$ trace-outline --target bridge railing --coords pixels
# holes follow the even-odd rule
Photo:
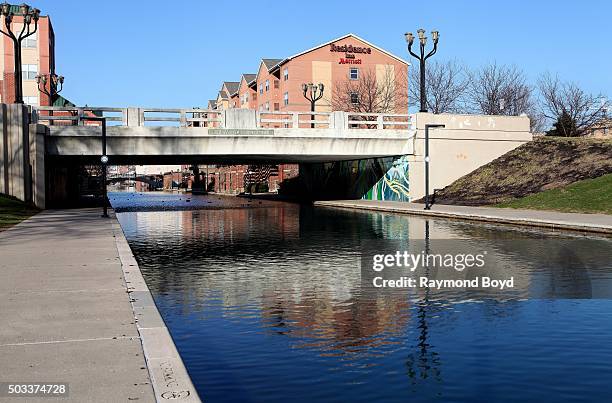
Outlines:
[[[176,109],[154,108],[138,108],[138,112],[140,116],[139,120],[144,126],[148,122],[178,122],[180,127],[220,127],[223,121],[221,111],[213,110],[207,110],[195,108],[189,109]]]
[[[388,129],[410,129],[412,122],[411,115],[403,114],[390,114],[368,113],[347,112],[346,117],[347,129],[375,129],[379,130]]]
[[[273,112],[267,111],[258,111],[257,114],[258,126],[262,128],[308,128],[312,127],[317,128],[332,128],[332,112],[283,112],[277,111]]]
[[[188,109],[174,108],[140,108],[88,107],[56,107],[42,106],[34,108],[33,121],[51,125],[99,125],[99,122],[87,120],[88,117],[105,117],[110,126],[169,126],[192,127],[231,128],[272,128],[285,129],[307,128],[326,129],[359,129],[382,130],[389,129],[400,130],[413,128],[413,119],[411,115],[405,114],[392,114],[348,112],[270,111],[233,110],[211,110],[194,108]],[[239,114],[240,119],[230,119],[231,114]],[[242,122],[239,127],[233,127],[237,121]]]

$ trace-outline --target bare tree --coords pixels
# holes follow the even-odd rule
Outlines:
[[[563,82],[556,76],[546,73],[539,78],[538,85],[541,94],[542,102],[541,112],[544,117],[555,124],[555,128],[557,135],[567,136],[566,137],[583,135],[586,129],[595,123],[601,116],[606,103],[599,101],[603,98],[601,94],[595,96],[586,92],[580,88],[573,82]]]
[[[407,96],[406,85],[407,81],[404,73],[400,71],[396,72],[392,68],[387,68],[383,74],[378,75],[375,70],[371,69],[363,71],[359,70],[359,77],[355,80],[343,80],[335,83],[331,102],[332,110],[362,113],[388,113],[397,112],[406,113],[407,107]]]
[[[443,113],[459,113],[463,111],[463,101],[467,87],[466,70],[462,65],[455,61],[440,62],[434,61],[427,64],[425,73],[426,77],[425,81],[427,100],[427,107],[429,111],[436,114]],[[416,105],[420,105],[420,73],[418,68],[414,68],[410,74],[409,97],[410,104]]]
[[[469,73],[469,81],[466,98],[467,107],[471,112],[489,115],[502,115],[513,116],[526,115],[530,117],[531,132],[541,130],[543,120],[533,93],[533,87],[527,81],[524,72],[515,66],[500,65],[492,63]]]
[[[469,83],[467,93],[467,101],[470,110],[474,112],[489,115],[517,115],[528,112],[533,103],[532,98],[532,88],[527,84],[525,76],[521,70],[514,66],[499,65],[496,63],[492,63],[469,73]]]

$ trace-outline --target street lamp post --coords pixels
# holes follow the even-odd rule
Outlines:
[[[107,190],[107,167],[109,160],[107,153],[107,147],[106,118],[102,116],[83,116],[80,118],[84,121],[97,121],[101,122],[101,129],[102,154],[100,158],[102,169],[103,212],[104,213],[100,216],[104,218],[109,218],[107,205],[108,201]]]
[[[302,84],[303,97],[310,101],[311,112],[315,112],[315,103],[323,97],[324,89],[324,84],[320,83],[318,84],[308,83]],[[311,128],[315,128],[315,123],[311,121]],[[311,120],[313,121],[315,120],[315,116],[311,114]]]
[[[425,159],[424,157],[425,165],[425,210],[430,210],[431,206],[429,194],[429,165],[430,161],[429,154],[429,132],[430,128],[443,128],[446,126],[442,124],[426,124],[425,127]]]
[[[52,107],[54,102],[53,97],[61,92],[63,88],[64,78],[63,76],[59,76],[54,73],[52,74],[44,74],[36,76],[36,81],[38,86],[38,90],[42,93],[46,94],[49,98],[49,103]],[[49,109],[48,114],[49,116],[53,116],[53,111]],[[53,126],[53,120],[49,120],[49,124]],[[49,88],[47,91],[47,81],[49,84]]]
[[[15,103],[19,104],[23,104],[22,79],[21,50],[21,44],[24,39],[32,35],[37,31],[39,18],[40,14],[40,10],[36,8],[32,8],[26,4],[19,5],[20,13],[23,17],[23,26],[20,32],[16,34],[12,31],[11,24],[15,14],[11,10],[11,5],[6,2],[0,5],[0,13],[4,18],[4,24],[6,31],[1,29],[0,32],[13,40],[14,55],[15,89]],[[31,21],[34,21],[34,29],[30,30]]]
[[[63,88],[64,78],[63,76],[59,76],[54,73],[52,74],[44,74],[36,76],[36,80],[38,87],[39,91],[43,93],[48,96],[50,100],[50,104],[53,105],[53,97],[61,92]],[[47,83],[49,83],[49,88],[47,91]]]
[[[429,53],[425,54],[425,48],[427,41],[424,29],[419,29],[417,32],[420,45],[420,55],[415,54],[412,50],[412,46],[414,41],[414,37],[412,33],[406,33],[405,38],[408,45],[408,50],[411,55],[419,60],[420,66],[420,112],[427,112],[427,104],[425,80],[425,61],[436,53],[439,37],[439,31],[431,31],[432,39],[434,44],[433,48]]]

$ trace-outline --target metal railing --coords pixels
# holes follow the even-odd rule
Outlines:
[[[57,107],[42,106],[34,108],[32,121],[50,125],[89,125],[87,117],[104,117],[110,126],[168,126],[191,127],[233,128],[226,124],[226,117],[233,113],[245,113],[245,110],[237,109],[220,110],[167,108],[153,108],[78,107]],[[401,130],[412,129],[414,120],[410,114],[392,114],[345,112],[271,111],[260,111],[248,110],[247,114],[252,120],[246,119],[254,126],[248,128],[303,129],[309,128],[322,129],[330,129]]]

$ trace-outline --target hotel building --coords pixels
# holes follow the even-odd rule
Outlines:
[[[302,83],[324,84],[324,95],[315,105],[315,112],[325,112],[342,109],[352,111],[398,113],[407,113],[407,91],[408,63],[402,59],[379,47],[353,34],[348,34],[338,38],[285,58],[265,58],[260,60],[256,73],[243,73],[239,80],[223,82],[215,99],[208,102],[208,109],[221,110],[231,108],[245,108],[257,110],[261,112],[310,111],[311,103],[303,96]],[[262,169],[271,174],[267,180],[267,186],[270,191],[276,191],[283,180],[297,176],[299,167],[295,164],[282,164],[273,169],[268,166],[219,166],[215,172],[210,173],[215,176],[215,191],[223,193],[239,193],[245,191],[245,184],[254,177],[262,178]],[[375,85],[385,85],[393,87],[389,90],[397,95],[392,97],[392,102],[386,104],[386,110],[365,110],[359,105],[364,94],[357,93],[342,94],[338,92],[360,87],[365,78]],[[269,126],[280,128],[280,123]],[[350,100],[343,103],[339,99]]]
[[[37,32],[22,41],[22,67],[23,99],[25,104],[49,106],[52,102],[47,95],[39,92],[35,77],[38,75],[55,73],[55,39],[50,17],[41,15],[38,22]],[[0,54],[3,54],[0,58],[0,103],[15,103],[15,95],[14,51],[12,38],[0,33]],[[18,6],[12,5],[11,10],[14,14],[11,25],[12,31],[18,34],[23,27],[24,19]],[[5,24],[2,16],[1,29],[6,32]],[[34,29],[34,22],[31,22],[30,27]]]

